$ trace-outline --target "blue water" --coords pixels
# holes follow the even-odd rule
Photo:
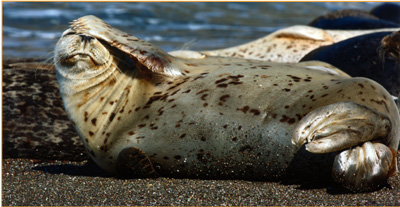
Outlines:
[[[68,26],[69,22],[82,16],[90,14],[95,15],[104,20],[113,26],[148,41],[156,44],[167,51],[179,49],[192,49],[197,50],[222,48],[247,42],[266,35],[277,29],[297,24],[307,24],[317,17],[338,9],[360,9],[368,11],[380,3],[374,2],[343,2],[277,3],[273,2],[261,3],[234,3],[230,2],[218,3],[194,2],[178,3],[122,2],[116,3],[46,2],[42,3],[36,2],[27,3],[15,2],[3,2],[3,58],[27,57],[50,58],[54,47],[61,34]]]

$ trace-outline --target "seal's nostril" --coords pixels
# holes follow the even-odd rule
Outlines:
[[[88,36],[80,34],[79,36],[80,36],[82,41],[84,42],[88,42],[92,40],[93,39],[95,38]]]
[[[83,48],[86,48],[87,43],[88,43],[93,39],[95,38],[89,36],[80,34],[81,35],[79,35],[81,39],[81,43],[83,44]]]

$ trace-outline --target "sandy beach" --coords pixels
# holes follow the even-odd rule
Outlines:
[[[187,179],[158,178],[152,179],[123,179],[115,178],[103,171],[90,161],[73,162],[67,161],[54,161],[48,162],[29,159],[4,159],[3,164],[3,193],[2,204],[6,206],[10,205],[14,206],[21,205],[67,206],[77,205],[81,206],[90,205],[111,205],[115,206],[136,205],[170,205],[177,206],[183,205],[187,206],[194,205],[216,205],[220,206],[231,205],[333,205],[358,205],[377,205],[400,206],[400,175],[389,178],[388,185],[377,191],[373,192],[355,194],[343,191],[332,183],[320,184],[315,183],[301,184],[282,184],[285,182],[268,182],[237,180],[209,180]],[[400,156],[398,155],[398,166]]]

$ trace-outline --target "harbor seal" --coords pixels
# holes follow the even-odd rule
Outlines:
[[[400,24],[390,21],[384,19],[380,19],[372,14],[366,11],[353,9],[344,9],[346,10],[341,10],[329,13],[325,15],[318,17],[307,25],[323,29],[334,29],[347,30],[368,29],[391,28],[399,28]]]
[[[400,93],[400,63],[399,58],[400,49],[399,42],[400,32],[380,32],[355,37],[327,46],[320,47],[312,51],[303,57],[300,61],[319,60],[333,65],[353,77],[366,77],[374,80],[386,88],[392,95],[397,97]]]
[[[299,62],[302,57],[313,50],[322,46],[330,45],[352,37],[371,33],[388,31],[392,32],[397,30],[400,28],[370,29],[372,30],[325,30],[309,26],[299,25],[293,26],[281,29],[256,40],[236,46],[215,50],[195,51],[181,50],[168,52],[171,55],[184,58],[200,58],[205,55],[212,56],[235,57],[242,58],[277,62],[292,63]]]
[[[336,153],[332,168],[333,179],[352,191],[368,191],[381,187],[389,177],[397,172],[396,153],[399,141],[399,112],[389,93],[374,81],[364,78],[351,78],[347,76],[306,68],[299,64],[286,64],[233,58],[215,57],[188,59],[174,57],[154,45],[116,29],[94,16],[85,16],[72,22],[70,28],[65,31],[56,46],[54,59],[60,91],[67,114],[93,160],[105,170],[128,177],[161,176],[199,178],[260,179],[264,180],[279,179],[303,145],[312,154]],[[300,158],[303,168],[308,163],[314,164],[314,160]]]
[[[377,6],[370,11],[371,14],[381,19],[382,19],[400,24],[400,4],[392,2],[387,2]]]

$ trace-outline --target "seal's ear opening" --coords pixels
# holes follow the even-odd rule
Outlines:
[[[129,56],[140,70],[148,70],[148,72],[169,76],[178,76],[183,74],[175,67],[173,67],[172,62],[174,58],[160,48],[152,44],[142,40],[134,36],[114,28],[95,16],[89,15],[90,16],[85,16],[73,21],[70,28],[80,34],[87,34],[108,43],[111,46],[117,48],[124,53]]]

